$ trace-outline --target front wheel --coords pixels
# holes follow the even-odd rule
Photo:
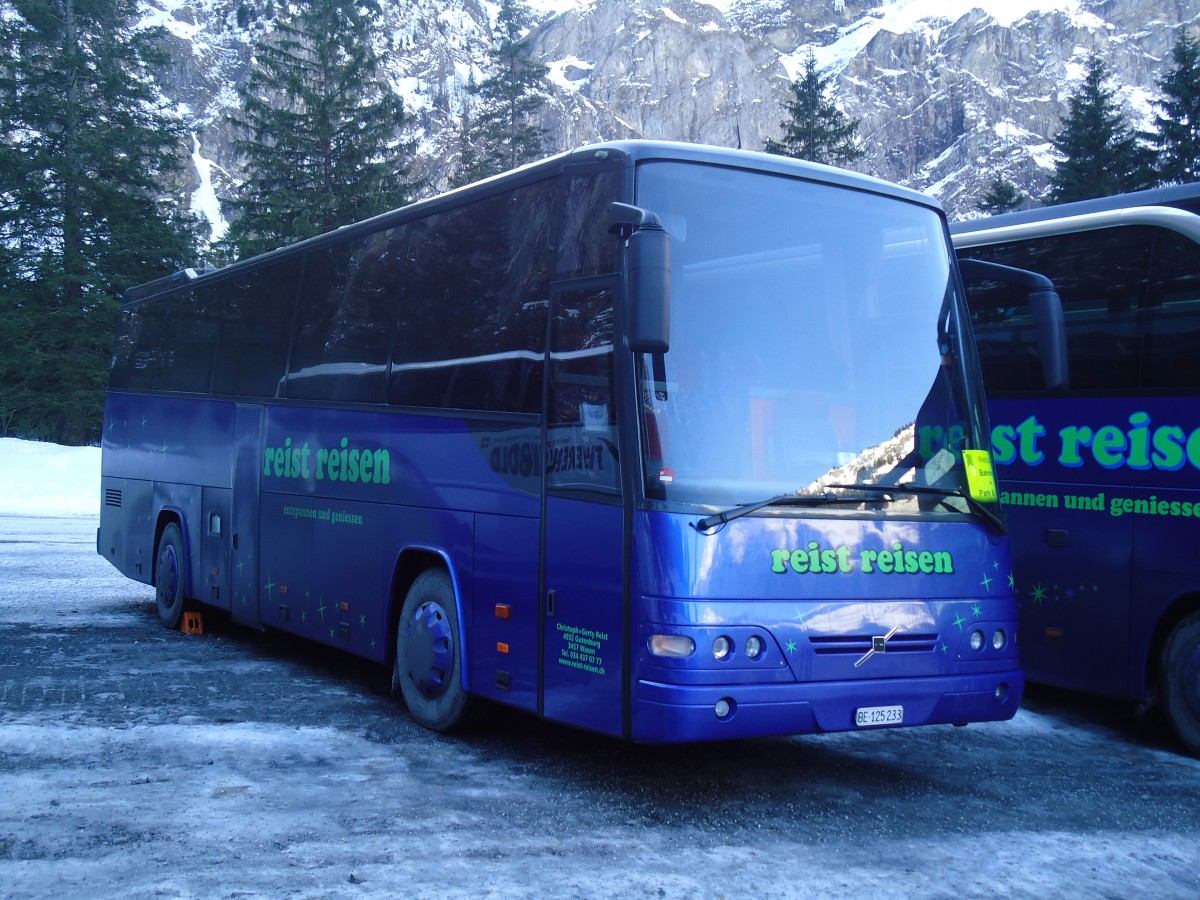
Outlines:
[[[155,569],[155,583],[156,605],[160,621],[168,628],[177,629],[181,622],[185,606],[184,583],[185,561],[182,536],[177,523],[166,524],[160,539]]]
[[[1164,646],[1160,666],[1160,691],[1167,716],[1177,734],[1192,754],[1200,756],[1200,614],[1194,614],[1185,618],[1173,629]]]
[[[461,687],[461,631],[457,616],[454,591],[448,574],[439,568],[421,573],[407,593],[401,612],[397,630],[395,665],[392,680],[393,691],[401,694],[413,718],[421,725],[435,731],[446,732],[466,724],[472,715],[475,704]]]

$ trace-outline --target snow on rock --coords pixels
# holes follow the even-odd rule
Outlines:
[[[603,140],[645,137],[761,149],[768,138],[778,137],[790,86],[812,52],[839,106],[858,122],[864,154],[855,169],[939,196],[953,218],[968,213],[998,175],[1036,199],[1044,193],[1054,162],[1045,149],[1058,131],[1088,54],[1101,52],[1134,128],[1151,128],[1157,87],[1181,28],[1200,24],[1195,5],[1151,0],[875,0],[529,0],[536,21],[529,35],[534,57],[550,69],[542,125],[548,129],[548,153]],[[495,0],[383,0],[378,48],[387,60],[389,81],[404,99],[420,149],[412,174],[433,192],[444,188],[457,160],[457,131],[472,102],[468,82],[482,74],[499,5]],[[238,103],[233,86],[246,76],[253,42],[274,26],[270,6],[225,0],[142,0],[142,25],[166,27],[175,64],[164,71],[163,95],[194,110],[189,123],[213,172],[235,184],[241,174],[224,116]],[[198,161],[186,190],[218,232],[217,189],[210,199]]]

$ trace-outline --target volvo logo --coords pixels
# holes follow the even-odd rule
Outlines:
[[[854,667],[856,668],[860,667],[868,661],[871,657],[877,653],[885,653],[887,641],[891,639],[897,632],[900,626],[895,626],[885,635],[872,637],[872,647],[868,652],[855,662]]]

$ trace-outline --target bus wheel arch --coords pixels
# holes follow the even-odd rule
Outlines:
[[[1200,612],[1194,611],[1180,619],[1167,634],[1159,655],[1158,698],[1169,722],[1190,752],[1200,757]]]
[[[156,607],[160,621],[168,628],[175,629],[179,627],[186,605],[188,561],[180,520],[176,517],[168,514],[161,517],[156,529],[153,574]]]
[[[403,600],[395,617],[395,640],[392,675],[392,692],[400,694],[414,719],[423,726],[439,732],[446,732],[468,724],[477,705],[463,688],[464,642],[454,584],[444,562],[437,556],[410,579],[401,574],[413,572],[415,560],[430,561],[424,553],[401,561],[395,582],[398,598],[403,592]]]

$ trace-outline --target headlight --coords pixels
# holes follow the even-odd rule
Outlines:
[[[992,645],[997,650],[1003,650],[1007,643],[1007,635],[1003,629],[997,629],[992,636]]]
[[[730,639],[725,636],[718,636],[713,643],[712,651],[715,659],[720,660],[728,658],[730,654],[732,646]]]
[[[978,652],[984,647],[985,639],[983,632],[978,630],[975,630],[971,632],[969,639],[969,643],[972,650]]]
[[[752,636],[747,639],[745,647],[745,653],[748,659],[755,659],[759,657],[763,651],[763,641],[757,636]]]

